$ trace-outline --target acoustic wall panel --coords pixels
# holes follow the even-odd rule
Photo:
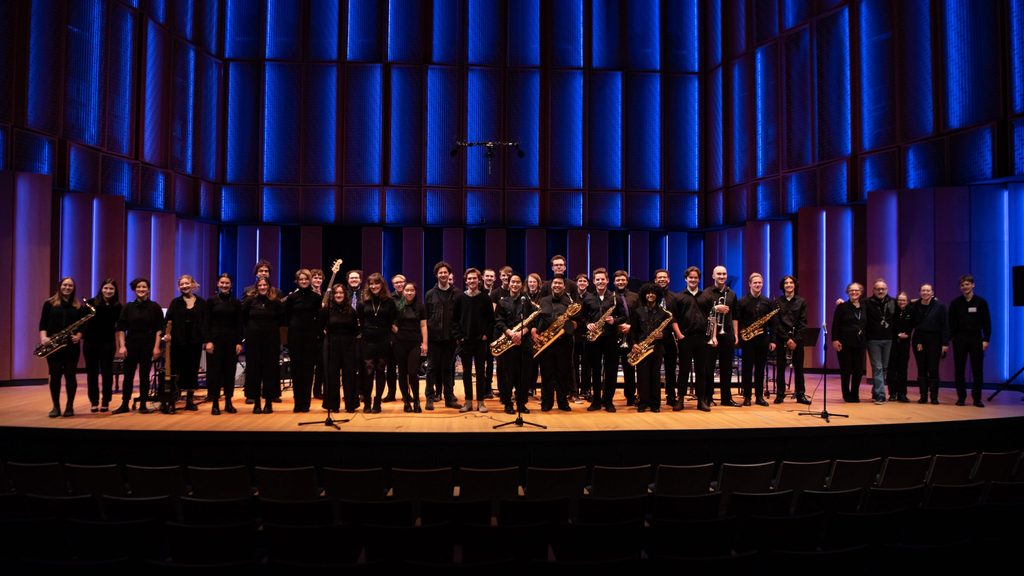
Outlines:
[[[588,214],[587,223],[589,227],[612,229],[622,227],[622,194],[618,192],[590,192],[587,197],[587,204]]]
[[[729,113],[730,157],[729,184],[735,184],[748,181],[752,177],[755,157],[755,139],[748,137],[754,133],[755,89],[753,78],[753,62],[749,55],[728,63],[729,80],[731,89],[728,93],[730,97],[728,108]]]
[[[95,247],[126,246],[126,210],[123,198],[114,196],[98,195],[93,197],[91,246]],[[102,281],[106,278],[114,278],[118,283],[123,298],[127,289],[125,281],[125,250],[93,249],[92,261],[91,282],[92,286],[91,293],[95,294],[101,286]]]
[[[847,161],[843,160],[819,167],[818,197],[817,204],[825,206],[834,206],[843,205],[848,202],[857,199],[849,197],[849,179]]]
[[[537,226],[541,223],[539,219],[540,209],[540,193],[535,190],[510,190],[506,192],[505,203],[506,225],[513,227],[524,227]]]
[[[633,190],[658,190],[661,186],[661,84],[659,75],[638,73],[626,75],[625,120],[625,128],[626,188]]]
[[[722,0],[711,0],[706,3],[705,24],[707,59],[707,67],[717,67],[722,61]]]
[[[210,182],[200,181],[198,187],[199,201],[199,217],[204,220],[219,220],[221,213],[221,193],[220,189],[217,185]]]
[[[0,122],[11,122],[13,115],[13,89],[14,79],[13,72],[15,64],[14,49],[15,45],[13,35],[8,34],[0,39]],[[15,22],[15,3],[9,3],[0,4],[0,21],[7,22]]]
[[[754,31],[754,44],[758,44],[775,38],[778,34],[779,29],[778,4],[777,0],[763,0],[752,4],[752,16]]]
[[[897,138],[896,81],[894,55],[895,21],[895,4],[884,0],[860,0],[858,5],[859,23],[859,59],[860,85],[859,96],[860,118],[860,149],[871,150],[895,143]]]
[[[430,5],[417,0],[388,0],[388,62],[418,64],[423,62],[425,45],[425,12]]]
[[[502,208],[502,194],[500,190],[470,189],[465,191],[466,197],[466,226],[499,226],[503,223]]]
[[[217,56],[221,55],[220,29],[221,19],[221,0],[198,0],[194,8],[194,36],[198,45],[202,47],[206,52]]]
[[[388,182],[393,185],[420,185],[422,181],[422,168],[423,146],[422,97],[423,91],[421,67],[395,67],[390,69],[390,96],[389,159]]]
[[[663,227],[670,230],[693,230],[701,227],[700,218],[701,210],[699,194],[666,194],[664,198],[665,205]]]
[[[461,103],[459,85],[460,76],[455,68],[432,66],[427,70],[427,112],[426,125],[427,185],[455,186],[461,183],[460,167],[464,165],[465,159],[472,151],[455,147],[455,142],[462,139],[460,128]]]
[[[166,118],[168,111],[168,71],[171,60],[170,49],[170,37],[161,27],[151,20],[145,20],[145,47],[143,72],[142,133],[142,160],[153,165],[166,166],[168,136]]]
[[[381,152],[382,148],[382,65],[348,65],[345,70],[344,147],[344,183],[352,185],[379,184],[382,180]]]
[[[139,167],[137,163],[111,156],[103,155],[101,162],[101,193],[118,196],[129,202],[135,202],[138,197],[138,185]]]
[[[548,209],[545,221],[548,226],[565,227],[571,228],[583,226],[584,192],[568,190],[566,191],[548,191],[547,196]]]
[[[259,189],[254,186],[222,186],[221,191],[221,220],[230,223],[254,223],[259,221],[260,209],[260,202]]]
[[[661,197],[660,193],[638,192],[626,192],[628,200],[624,206],[624,217],[625,227],[629,229],[656,229],[661,227]]]
[[[422,192],[418,189],[388,188],[385,192],[385,216],[384,223],[388,225],[420,225],[422,221],[423,207]]]
[[[814,205],[817,197],[817,183],[816,174],[812,169],[800,172],[783,175],[783,201],[786,214],[794,214],[802,208]]]
[[[260,152],[258,128],[260,124],[260,68],[258,64],[250,62],[228,62],[227,131],[225,140],[226,154],[226,181],[232,183],[249,183],[258,181]]]
[[[907,288],[899,285],[899,256],[900,252],[899,217],[899,192],[895,190],[879,190],[867,197],[866,208],[866,250],[867,272],[865,278],[866,288],[870,290],[875,279],[885,279],[889,287],[890,294],[894,297]]]
[[[747,2],[743,0],[725,0],[722,7],[725,8],[726,16],[723,21],[723,25],[728,51],[727,58],[733,58],[745,52],[747,48],[748,35]]]
[[[661,16],[659,0],[629,0],[625,5],[624,31],[626,51],[626,60],[625,65],[627,69],[654,71],[660,70],[661,66]]]
[[[305,42],[304,61],[336,61],[339,56],[338,46],[340,14],[340,0],[309,0],[309,13],[304,34]]]
[[[748,209],[749,188],[746,186],[739,186],[737,187],[729,188],[723,191],[723,214],[724,224],[729,225],[735,225],[743,223],[747,219]]]
[[[266,0],[265,49],[265,55],[267,60],[300,60],[303,49],[300,30],[302,15],[303,3],[287,0]]]
[[[505,47],[506,17],[503,3],[486,0],[468,0],[468,64],[473,65],[502,65],[505,61]],[[517,12],[510,6],[509,17]],[[523,0],[517,3],[513,1],[513,6],[523,3]]]
[[[706,105],[705,136],[707,171],[705,178],[707,189],[714,190],[723,187],[725,175],[723,108],[722,68],[718,67],[707,74],[705,101]]]
[[[756,137],[754,144],[755,153],[754,174],[759,178],[778,173],[779,147],[779,132],[778,109],[779,104],[778,81],[778,44],[772,43],[758,48],[754,55],[754,125]],[[749,133],[743,137],[749,140]]]
[[[935,101],[933,93],[933,72],[931,0],[907,0],[898,4],[899,9],[900,33],[897,37],[899,45],[897,72],[900,88],[901,134],[903,141],[925,137],[935,132],[934,121]]]
[[[704,225],[709,228],[716,227],[720,227],[725,223],[724,204],[724,190],[717,190],[706,194],[704,204]]]
[[[701,162],[700,149],[700,107],[699,76],[695,75],[664,76],[667,97],[663,104],[663,115],[666,135],[662,149],[665,154],[665,188],[672,191],[689,192],[698,192],[700,185],[700,168]]]
[[[383,22],[382,17],[382,11],[385,7],[384,0],[360,0],[353,2],[349,2],[346,18],[347,45],[346,52],[348,61],[365,62],[379,62],[383,53],[382,48],[382,41],[384,37],[381,28]]]
[[[464,17],[462,0],[435,0],[432,4],[433,9],[431,33],[431,59],[432,63],[454,65],[462,61],[464,47],[463,27]]]
[[[102,144],[104,103],[105,90],[103,62],[104,34],[106,19],[105,0],[82,0],[67,4],[65,44],[64,105],[64,136],[96,147]]]
[[[817,101],[823,105],[817,106],[818,139],[817,160],[822,161],[849,155],[851,150],[851,108],[850,43],[848,9],[845,7],[819,20],[816,27],[816,51]]]
[[[900,162],[898,150],[893,149],[869,155],[862,156],[860,161],[861,171],[859,180],[861,188],[860,197],[867,198],[870,192],[887,189],[895,189],[899,187],[899,166]]]
[[[549,169],[548,182],[552,188],[582,188],[583,184],[584,117],[583,112],[583,72],[578,70],[554,70],[550,72],[549,81],[551,87],[549,92],[550,124],[547,152]]]
[[[501,136],[502,84],[502,73],[500,69],[490,68],[470,68],[468,72],[466,127],[466,134],[469,141],[476,142],[500,140],[509,140]],[[501,182],[501,176],[507,155],[503,148],[465,148],[467,170],[466,181],[469,186],[483,186],[498,187]]]
[[[595,72],[590,75],[589,88],[589,118],[602,118],[601,122],[593,122],[588,125],[588,180],[587,184],[589,188],[620,189],[622,185],[622,77],[620,72]]]
[[[377,224],[381,223],[380,190],[375,188],[344,188],[342,192],[342,223],[349,225],[366,225]]]
[[[942,139],[931,140],[913,144],[904,148],[904,164],[905,186],[909,188],[924,188],[939,185],[946,181],[946,166],[945,143]]]
[[[752,219],[761,220],[779,217],[784,215],[780,200],[781,197],[778,179],[771,179],[758,182],[753,185],[753,195],[751,199],[750,211],[747,216]]]
[[[68,146],[68,189],[72,191],[96,194],[100,191],[100,154],[94,150],[72,144]]]
[[[106,99],[104,109],[105,146],[109,152],[125,155],[130,154],[132,150],[134,129],[135,107],[134,99],[136,78],[134,59],[136,42],[135,29],[135,16],[128,8],[117,3],[108,3],[108,16],[106,62]]]
[[[506,140],[519,142],[519,149],[514,155],[510,149],[504,153],[507,163],[507,172],[506,185],[514,187],[535,188],[539,186],[539,142],[541,73],[537,70],[513,70],[508,73],[508,85],[506,89],[509,101],[507,105],[508,115],[505,126]]]
[[[61,7],[65,4],[57,0],[32,0],[29,9],[30,14],[28,38],[27,81],[25,96],[25,126],[55,135],[59,129],[59,112],[61,95],[60,66],[60,31]]]
[[[427,189],[425,193],[426,221],[427,226],[456,226],[464,222],[463,194],[461,190],[455,189]]]
[[[212,181],[216,180],[220,177],[219,162],[220,143],[223,136],[220,109],[222,94],[221,85],[224,73],[224,64],[217,59],[205,54],[199,54],[197,62],[195,124],[194,172],[196,176]]]
[[[301,120],[302,148],[303,154],[300,164],[302,172],[302,181],[307,184],[334,184],[337,180],[338,67],[333,64],[306,66],[304,70],[302,95],[303,103]]]
[[[949,182],[953,184],[964,184],[992,179],[995,175],[995,154],[994,131],[992,125],[954,134],[949,139],[949,154],[952,161],[949,165]]]
[[[300,163],[303,157],[300,145],[300,116],[299,107],[294,104],[302,99],[301,82],[301,67],[297,64],[266,62],[264,70],[264,87],[262,117],[262,150],[263,182],[272,183],[298,183],[300,178]]]
[[[811,86],[811,67],[810,36],[808,30],[804,28],[787,35],[784,42],[784,109],[785,143],[786,149],[785,164],[786,168],[794,168],[810,164],[812,160],[813,103],[809,86]]]
[[[701,39],[700,14],[700,2],[696,0],[669,0],[663,4],[664,10],[664,21],[669,24],[664,27],[663,47],[665,55],[664,69],[668,72],[678,72],[695,73],[700,71]]]
[[[9,132],[9,128],[6,126],[0,126],[0,171],[7,170],[7,162],[10,139]]]
[[[173,206],[173,191],[171,187],[170,172],[143,165],[141,169],[140,182],[140,194],[138,200],[138,204],[143,207],[155,210],[166,210]]]
[[[1012,153],[1012,169],[1014,175],[1024,175],[1024,118],[1020,118],[1012,121],[1010,126],[1012,131],[1011,136],[1013,144]]]
[[[78,297],[88,297],[95,293],[92,286],[93,232],[93,205],[92,196],[87,194],[64,193],[60,195],[59,222],[58,278],[69,276],[75,280]]]
[[[229,59],[257,60],[263,52],[266,0],[225,0],[225,22],[224,26],[225,56]]]
[[[161,25],[169,28],[173,22],[171,22],[172,14],[169,8],[167,0],[149,0],[143,3],[141,7],[144,13],[151,17],[153,21]],[[140,8],[138,0],[134,2],[134,8]],[[183,0],[183,4],[190,0]]]
[[[194,149],[193,151],[196,107],[196,52],[192,46],[176,41],[173,46],[173,57],[172,100],[170,106],[170,167],[180,173],[192,174],[194,165]]]
[[[15,171],[22,172],[53,175],[56,162],[56,140],[38,134],[22,131],[15,131],[12,167]]]
[[[195,180],[189,177],[178,174],[172,174],[173,186],[173,211],[180,216],[194,218],[199,216],[199,202],[197,186]]]
[[[583,66],[583,25],[584,11],[583,0],[555,0],[545,3],[545,8],[550,11],[551,29],[552,33],[545,38],[545,44],[550,46],[552,65],[559,68],[564,67],[579,68]]]
[[[266,186],[262,188],[261,221],[274,224],[293,224],[301,221],[300,209],[301,205],[301,193],[299,188],[295,187],[273,186]]]
[[[303,187],[301,191],[301,210],[299,222],[303,223],[326,224],[332,224],[337,221],[340,203],[338,198],[339,189],[331,187]]]
[[[945,128],[956,129],[996,119],[1001,107],[999,84],[1000,73],[999,34],[992,33],[999,28],[1000,4],[989,2],[977,3],[970,0],[946,0],[942,3],[943,17],[943,43],[945,63],[944,88],[946,103],[944,118]]]
[[[624,51],[620,29],[620,24],[622,9],[622,0],[592,0],[590,7],[591,33],[591,64],[594,69],[618,69],[622,67],[621,56]]]

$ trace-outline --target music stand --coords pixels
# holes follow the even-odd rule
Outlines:
[[[824,359],[821,378],[819,381],[819,387],[824,381],[822,410],[820,412],[810,411],[797,412],[799,416],[808,415],[822,418],[825,422],[830,423],[830,417],[834,417],[849,418],[849,415],[837,413],[830,413],[827,409],[827,368],[829,353],[828,349],[830,341],[828,338],[827,328],[824,323],[820,329],[824,336],[824,343],[822,344],[824,355]],[[819,330],[816,328],[805,328],[803,333],[804,337],[804,342],[809,342],[812,348],[817,341]]]

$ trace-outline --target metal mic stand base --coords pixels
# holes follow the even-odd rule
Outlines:
[[[301,422],[297,424],[298,426],[313,425],[319,424],[324,426],[333,427],[337,430],[340,430],[339,423],[346,423],[350,421],[350,419],[342,419],[336,420],[332,418],[331,414],[332,414],[331,410],[328,410],[326,418],[323,420]]]
[[[507,426],[514,425],[518,427],[522,427],[526,425],[537,427],[543,429],[547,429],[547,426],[524,420],[521,412],[517,410],[517,418],[511,421],[499,424],[493,426],[492,429],[498,429]]]

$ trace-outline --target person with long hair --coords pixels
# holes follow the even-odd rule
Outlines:
[[[96,310],[95,315],[84,327],[84,350],[87,378],[87,388],[92,412],[107,412],[111,401],[113,380],[113,362],[116,350],[116,325],[122,311],[117,282],[112,278],[106,278],[101,283],[100,290],[89,303]],[[100,390],[100,379],[102,375],[102,397]]]
[[[366,400],[365,413],[380,413],[382,398],[386,384],[386,364],[389,353],[390,337],[395,318],[395,305],[380,273],[373,273],[367,279],[362,299],[357,309],[360,322],[364,351],[363,362],[365,375],[363,395]],[[374,382],[376,391],[373,395],[372,408],[369,403]]]
[[[331,297],[320,317],[325,335],[323,340],[324,392],[323,407],[333,412],[340,411],[343,391],[345,412],[353,413],[360,407],[356,349],[355,345],[359,330],[357,313],[348,302],[346,287],[340,283],[331,287]]]
[[[397,362],[399,386],[402,392],[405,412],[421,413],[418,370],[421,357],[426,356],[428,351],[428,339],[425,307],[418,297],[417,286],[412,282],[408,281],[403,285],[402,298],[396,302],[396,318],[394,324],[394,339],[395,343],[394,354]]]
[[[71,336],[69,345],[46,356],[48,368],[50,394],[53,406],[48,415],[52,418],[61,416],[60,401],[61,380],[64,379],[67,396],[67,402],[63,414],[66,418],[74,415],[73,405],[77,389],[76,369],[80,354],[80,344],[83,334],[81,327]],[[70,326],[84,316],[84,309],[76,297],[76,283],[71,277],[61,278],[57,291],[43,303],[39,327],[41,344],[48,344],[52,336]]]
[[[803,334],[808,322],[806,301],[795,293],[799,283],[794,276],[786,275],[780,280],[779,287],[782,293],[775,301],[775,305],[780,311],[772,318],[771,329],[775,341],[776,369],[775,373],[777,392],[774,403],[779,404],[785,400],[785,372],[788,363],[790,367],[794,386],[793,394],[796,402],[807,405],[811,403],[806,394],[804,368],[804,357]]]
[[[909,402],[907,395],[908,366],[909,362],[911,345],[911,336],[914,326],[913,312],[908,295],[901,291],[896,297],[896,309],[893,316],[892,333],[893,341],[888,370],[889,380],[889,394],[891,399],[901,403]]]
[[[322,299],[312,289],[311,283],[312,275],[308,269],[302,268],[295,273],[296,289],[285,298],[284,307],[288,328],[288,337],[287,341],[293,386],[294,404],[293,411],[299,413],[308,412],[310,408],[313,382],[314,358],[318,349],[319,315]]]
[[[171,324],[171,330],[164,335],[164,340],[169,342],[173,360],[172,369],[177,376],[178,388],[186,393],[186,410],[193,411],[197,410],[194,400],[195,390],[198,386],[198,371],[204,343],[208,340],[206,336],[206,302],[194,292],[195,282],[192,276],[186,274],[179,276],[178,285],[180,295],[171,301],[166,314],[165,321]],[[175,408],[172,400],[166,407],[167,411],[173,413]]]
[[[863,286],[856,281],[847,286],[848,301],[838,305],[834,313],[832,323],[832,344],[837,353],[839,364],[842,391],[844,402],[859,403],[859,387],[864,374],[865,336],[867,317],[862,302]]]
[[[256,281],[254,294],[246,297],[242,305],[246,356],[245,391],[246,397],[253,400],[254,406],[253,413],[273,413],[272,402],[281,395],[280,373],[281,329],[285,324],[284,308],[277,291],[271,287],[268,279],[261,277]],[[264,406],[259,405],[262,397]]]
[[[136,369],[139,373],[139,413],[148,413],[147,401],[149,397],[150,375],[153,359],[160,355],[160,344],[164,323],[163,312],[160,305],[150,299],[150,285],[148,279],[139,277],[132,280],[129,285],[137,298],[123,307],[117,326],[118,355],[124,359],[124,384],[122,388],[122,405],[112,412],[118,414],[130,412]]]
[[[527,405],[529,389],[535,387],[535,381],[529,381],[527,368],[532,358],[532,340],[529,326],[514,332],[514,327],[533,313],[535,307],[523,291],[523,285],[521,275],[513,273],[509,281],[509,295],[502,298],[495,309],[495,340],[503,335],[512,339],[514,346],[502,355],[505,372],[505,377],[501,382],[500,397],[507,414],[515,414],[517,409],[513,407],[513,386],[515,390],[515,401],[519,411],[523,413],[530,413]]]
[[[231,276],[223,272],[218,278],[216,294],[207,301],[206,329],[207,341],[204,346],[207,354],[207,380],[208,398],[212,403],[211,414],[217,415],[221,413],[219,399],[223,394],[224,400],[224,411],[230,413],[237,412],[232,402],[235,380],[235,367],[242,348],[242,304],[232,293],[233,284]]]
[[[662,288],[655,283],[645,283],[640,289],[638,298],[639,303],[630,310],[630,330],[626,337],[632,353],[639,352],[639,344],[657,329],[667,317],[673,316],[659,305],[664,295]],[[651,353],[636,365],[638,399],[636,404],[638,412],[650,411],[656,413],[660,412],[661,405],[660,384],[660,376],[664,350],[664,329],[660,329],[651,344]]]

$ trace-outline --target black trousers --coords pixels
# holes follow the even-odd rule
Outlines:
[[[922,398],[926,397],[930,393],[933,400],[938,400],[939,368],[942,352],[941,334],[915,331],[913,347],[918,374],[918,380],[919,388]],[[917,350],[917,344],[922,344],[922,350]]]
[[[549,409],[557,402],[558,407],[568,407],[568,396],[571,386],[572,371],[570,361],[573,343],[571,335],[564,335],[547,347],[537,360],[540,360],[542,384],[541,407]]]
[[[386,358],[387,363],[386,368],[387,394],[388,396],[392,396],[396,393],[397,375],[397,363],[394,349],[395,343],[394,339],[390,339],[388,351]]]
[[[889,395],[898,397],[907,395],[908,368],[910,353],[910,338],[905,339],[894,339],[887,374],[889,377]]]
[[[528,338],[524,338],[519,346],[513,347],[500,356],[505,372],[503,381],[499,382],[501,389],[499,390],[501,402],[508,407],[513,401],[513,388],[514,390],[514,399],[517,405],[522,407],[527,405],[529,389],[535,386],[535,381],[529,382],[530,367],[532,363],[532,341]]]
[[[764,384],[768,353],[768,342],[766,337],[762,335],[748,342],[742,342],[742,386],[744,399],[750,399],[752,388],[757,398],[763,398],[764,392]]]
[[[592,381],[593,404],[608,406],[612,405],[616,386],[619,350],[615,336],[607,333],[593,342],[588,342],[587,348]]]
[[[455,342],[450,340],[428,342],[428,354],[430,365],[427,376],[426,391],[427,396],[436,396],[442,393],[445,403],[455,402],[454,387],[454,364]]]
[[[216,400],[222,395],[230,400],[234,391],[237,356],[235,352],[235,343],[230,338],[216,338],[212,340],[215,352],[207,354],[207,368],[206,381],[209,399]]]
[[[662,342],[654,342],[653,352],[636,365],[635,369],[638,385],[638,407],[660,407],[660,368],[664,356]]]
[[[312,391],[314,397],[323,397],[324,372],[325,368],[324,359],[324,355],[322,352],[324,344],[323,337],[318,330],[315,348],[319,353],[314,354],[314,358]]]
[[[46,358],[48,367],[50,396],[54,407],[59,408],[61,381],[63,380],[67,395],[67,406],[72,408],[77,390],[77,382],[76,371],[80,353],[80,344],[69,343],[66,347],[55,352]]]
[[[87,388],[90,404],[94,406],[99,405],[101,401],[100,388],[100,378],[102,375],[102,405],[109,405],[112,396],[113,374],[113,361],[115,353],[115,341],[98,341],[86,339],[83,346],[85,359],[87,378]]]
[[[345,409],[354,410],[360,405],[358,372],[356,368],[355,343],[356,339],[354,335],[333,334],[325,336],[323,342],[324,359],[322,364],[323,368],[324,391],[323,407],[338,412],[341,406],[342,391],[344,391]]]
[[[685,390],[680,391],[677,379],[678,351],[677,343],[670,332],[668,335],[663,336],[662,343],[663,349],[664,383],[667,404],[675,404],[677,397],[685,396]]]
[[[126,343],[126,356],[123,363],[124,375],[124,383],[122,387],[122,398],[124,402],[130,402],[132,397],[135,376],[137,370],[139,374],[139,386],[140,398],[143,402],[149,397],[150,377],[152,362],[153,345],[155,336],[132,340],[130,337]]]
[[[717,361],[719,367],[719,377],[720,399],[724,404],[732,400],[731,386],[732,382],[732,366],[734,355],[734,343],[732,334],[718,335],[718,347],[707,346],[706,385],[705,403],[710,404],[712,400],[714,385],[714,369]]]
[[[317,354],[317,330],[293,327],[289,327],[288,336],[288,344],[295,409],[309,409],[311,402],[312,385],[313,379],[314,359]]]
[[[482,375],[487,393],[491,393],[493,382],[495,358],[490,354],[489,347],[485,356],[485,364],[484,371]]]
[[[420,342],[395,340],[393,349],[398,372],[398,382],[404,401],[419,403],[419,380],[418,373],[420,362]]]
[[[182,390],[195,390],[198,386],[198,373],[202,351],[202,343],[177,342],[172,338],[171,346],[172,360],[172,371],[178,378],[178,388]]]
[[[966,400],[966,388],[965,371],[968,358],[970,358],[972,377],[972,399],[976,402],[982,400],[983,373],[984,353],[981,336],[977,334],[958,334],[953,337],[953,345],[956,391],[957,389],[958,400]]]
[[[484,376],[486,358],[491,356],[487,342],[480,340],[461,342],[460,356],[462,368],[465,399],[471,402],[474,398],[474,374],[476,378],[476,396],[482,399],[489,391],[489,387]]]
[[[281,343],[278,329],[265,332],[250,331],[247,336],[246,345],[245,397],[255,400],[261,398],[272,400],[281,396],[280,369],[280,351]]]
[[[793,380],[794,389],[793,393],[795,397],[800,397],[805,396],[806,392],[804,369],[804,347],[798,342],[796,347],[792,352],[791,367],[790,368]],[[776,381],[777,393],[781,395],[785,395],[786,369],[786,345],[785,341],[777,342],[776,352]]]
[[[363,364],[366,376],[364,382],[364,387],[363,394],[366,404],[369,406],[371,395],[378,403],[383,396],[386,383],[386,357],[372,357],[363,359]],[[371,387],[374,383],[376,386],[375,392]]]
[[[627,362],[627,357],[629,352],[629,348],[622,348],[621,345],[617,345],[617,361],[619,366],[621,366],[623,374],[623,393],[628,403],[636,403],[637,386],[636,369]]]
[[[859,397],[859,387],[864,374],[864,356],[867,349],[863,346],[850,345],[844,344],[841,351],[837,353],[840,371],[841,388],[844,400],[849,401],[857,401]]]
[[[678,376],[679,399],[684,398],[690,377],[691,363],[694,376],[694,391],[697,398],[704,402],[708,396],[709,382],[707,375],[707,362],[709,348],[706,342],[706,337],[701,333],[688,333],[678,342],[679,378]]]

